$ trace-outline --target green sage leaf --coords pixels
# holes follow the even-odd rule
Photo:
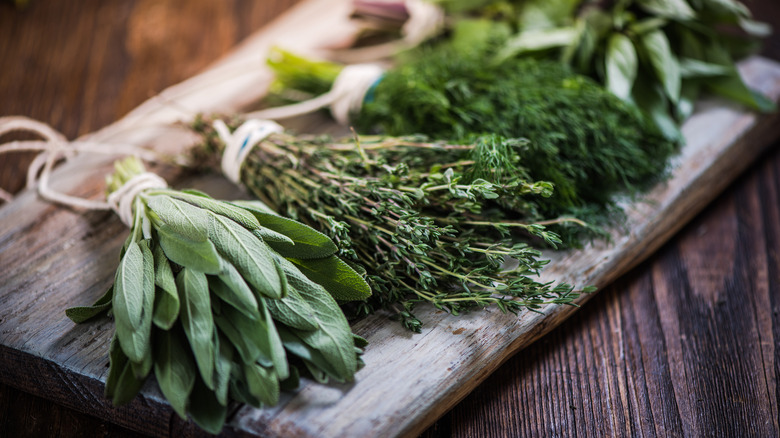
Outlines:
[[[189,412],[192,419],[196,424],[207,432],[213,434],[217,434],[221,431],[226,419],[227,413],[227,407],[220,403],[212,389],[207,386],[201,379],[196,379],[196,382],[191,393],[190,398]]]
[[[279,382],[276,375],[273,372],[258,364],[245,364],[244,369],[247,385],[250,393],[262,403],[269,406],[277,405],[279,398]]]
[[[136,378],[132,370],[132,366],[130,361],[123,351],[116,334],[112,338],[109,350],[109,358],[110,362],[108,375],[105,388],[105,396],[111,399],[114,406],[120,406],[129,402],[135,397],[142,387],[144,380]]]
[[[301,295],[294,286],[288,284],[288,293],[286,297],[276,300],[265,300],[265,304],[273,316],[274,319],[288,326],[301,330],[315,330],[320,327],[315,317],[315,311]]]
[[[222,269],[222,261],[213,243],[205,238],[202,240],[192,240],[182,235],[177,233],[165,225],[163,225],[157,228],[160,245],[168,259],[179,265],[202,272],[213,275],[219,274]]]
[[[627,101],[630,100],[632,87],[636,78],[638,65],[637,56],[632,41],[626,36],[619,33],[615,33],[609,39],[606,56],[606,83],[607,89],[620,98]]]
[[[214,362],[215,354],[213,338],[214,324],[211,310],[208,284],[205,274],[185,267],[178,275],[176,279],[178,288],[182,295],[181,321],[192,350],[201,376],[208,389],[214,389]]]
[[[247,230],[231,220],[219,215],[211,214],[210,237],[217,249],[228,261],[232,263],[243,277],[263,295],[272,298],[280,298],[286,294],[286,290],[278,272],[277,263],[270,250],[264,242]]]
[[[205,211],[190,204],[171,197],[167,195],[156,195],[148,197],[146,205],[154,212],[150,216],[153,223],[158,227],[165,225],[168,230],[194,241],[201,241],[206,240],[208,233],[208,224],[209,218]]]
[[[154,304],[153,323],[157,326],[165,330],[170,329],[178,318],[180,304],[178,292],[176,288],[175,279],[169,261],[160,245],[154,245],[153,253],[155,266],[155,284],[157,287],[157,292],[155,296]]]
[[[358,274],[348,265],[336,256],[332,256],[327,258],[308,260],[289,258],[300,270],[306,276],[311,280],[321,285],[337,300],[342,301],[350,301],[363,300],[367,298],[371,295],[371,291],[370,287],[363,278]]]
[[[258,303],[254,294],[234,266],[225,262],[223,273],[216,277],[209,277],[209,284],[212,291],[221,299],[234,307],[251,319],[255,319],[259,318],[258,307]]]
[[[77,324],[82,323],[96,316],[109,310],[112,304],[113,290],[113,285],[91,306],[81,306],[68,308],[65,312],[67,317]]]
[[[234,350],[230,342],[219,334],[215,326],[214,333],[215,351],[214,383],[215,387],[214,392],[219,403],[224,406],[227,406],[229,385]]]
[[[154,365],[155,375],[161,391],[174,410],[181,418],[186,420],[186,413],[188,400],[196,379],[197,373],[196,365],[191,351],[186,347],[186,341],[178,325],[170,330],[157,330],[156,335]]]
[[[116,273],[114,288],[113,307],[118,340],[125,354],[133,362],[143,362],[145,355],[149,352],[154,293],[152,280],[152,291],[148,291],[148,279],[153,279],[153,264],[145,263],[145,258],[151,256],[146,244],[142,247],[134,240],[128,247]]]
[[[260,207],[250,204],[242,203],[238,204],[252,213],[258,220],[262,227],[272,230],[289,238],[292,243],[276,242],[267,241],[268,245],[284,257],[307,258],[322,258],[335,254],[338,248],[329,237],[302,223],[266,211],[267,207]]]
[[[216,200],[196,195],[189,195],[182,193],[177,193],[175,196],[179,199],[193,205],[209,211],[217,215],[233,220],[245,228],[252,230],[259,228],[260,225],[255,217],[243,209],[228,202]]]

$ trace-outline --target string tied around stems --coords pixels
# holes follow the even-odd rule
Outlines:
[[[348,125],[350,115],[359,112],[367,94],[383,76],[385,70],[376,64],[355,64],[345,66],[335,80],[330,91],[315,98],[294,104],[270,108],[253,112],[245,115],[249,118],[278,120],[308,114],[323,108],[329,107],[332,115],[337,122],[343,125]]]
[[[147,161],[155,161],[156,155],[150,151],[134,145],[83,141],[68,141],[65,136],[43,122],[20,116],[0,117],[0,135],[15,131],[29,132],[41,137],[45,140],[35,140],[13,141],[0,145],[0,155],[13,152],[34,151],[39,153],[28,168],[26,185],[27,189],[36,188],[42,199],[64,205],[89,210],[114,210],[126,226],[132,225],[132,209],[135,197],[140,193],[148,189],[168,188],[167,183],[158,175],[147,172],[133,177],[115,191],[109,194],[106,201],[99,201],[72,196],[56,191],[50,187],[49,180],[54,164],[61,158],[69,159],[81,152],[115,155],[135,155]],[[0,198],[9,203],[13,198],[11,194],[0,188]]]
[[[221,166],[224,175],[232,182],[240,185],[240,170],[243,163],[255,145],[262,141],[271,134],[283,132],[282,126],[270,120],[250,119],[246,121],[241,125],[231,134],[226,124],[222,120],[218,119],[212,123],[215,130],[220,138],[225,144],[225,148],[222,155]]]

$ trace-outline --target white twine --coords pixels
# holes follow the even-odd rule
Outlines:
[[[266,109],[250,113],[245,116],[250,118],[279,120],[310,113],[329,106],[334,119],[341,124],[346,126],[349,122],[349,116],[360,111],[366,95],[369,90],[384,74],[384,69],[375,64],[355,64],[344,67],[335,80],[330,91],[322,95],[309,100],[289,105]]]
[[[283,127],[275,122],[268,120],[248,119],[231,134],[227,126],[223,121],[218,119],[212,125],[225,145],[221,161],[221,167],[224,175],[231,181],[236,184],[240,184],[240,169],[247,156],[256,145],[272,134],[283,132]]]
[[[156,174],[149,172],[144,172],[133,177],[124,183],[120,188],[108,195],[107,199],[107,203],[112,210],[117,213],[123,223],[129,227],[132,227],[133,217],[133,206],[135,198],[141,193],[147,190],[156,189],[164,189],[168,187],[166,181]],[[148,235],[145,229],[144,234]]]
[[[114,210],[128,227],[132,224],[132,207],[135,196],[143,190],[167,187],[167,183],[160,177],[148,172],[132,178],[116,191],[109,196],[107,202],[87,199],[68,195],[51,189],[49,185],[49,179],[54,165],[58,159],[71,157],[80,152],[97,153],[115,155],[133,154],[148,161],[154,160],[155,156],[152,152],[127,144],[112,144],[78,141],[68,142],[65,136],[44,123],[20,116],[0,117],[0,135],[13,131],[27,131],[43,137],[46,141],[32,140],[11,142],[0,145],[0,155],[20,151],[35,151],[40,153],[33,161],[28,169],[27,180],[27,188],[37,187],[39,195],[46,200],[69,206],[92,210]],[[0,198],[10,202],[14,196],[0,188]]]

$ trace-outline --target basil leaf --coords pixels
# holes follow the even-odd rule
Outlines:
[[[202,241],[207,239],[208,231],[208,216],[206,212],[185,202],[180,201],[167,195],[154,195],[147,198],[146,204],[152,212],[149,216],[153,223],[158,227],[165,225],[168,230],[194,241]]]
[[[147,273],[147,268],[151,269],[151,265],[146,264],[144,251],[137,241],[132,241],[121,261],[115,277],[113,304],[113,309],[116,327],[116,334],[123,351],[132,362],[142,362],[150,347],[151,322],[153,303],[153,291],[148,295],[147,287],[146,276],[153,277],[153,272]],[[145,251],[148,251],[148,246],[144,245]]]
[[[267,207],[262,208],[243,203],[238,204],[252,213],[258,220],[261,226],[281,234],[291,239],[292,243],[267,242],[270,247],[284,257],[309,258],[320,258],[330,256],[339,249],[328,236],[302,223],[266,211]]]
[[[634,87],[633,98],[637,105],[655,124],[663,135],[668,139],[678,141],[682,139],[682,134],[679,130],[676,122],[668,112],[667,101],[662,90],[655,86],[650,81],[649,85]],[[638,83],[646,83],[640,75]]]
[[[286,289],[280,277],[276,266],[277,262],[274,258],[271,251],[264,242],[247,230],[231,220],[219,215],[211,214],[210,237],[217,249],[228,261],[232,263],[241,275],[263,295],[272,298],[280,298],[286,294]]]
[[[173,195],[179,199],[223,217],[228,218],[236,222],[245,228],[252,230],[259,228],[260,225],[255,217],[243,209],[228,202],[216,200],[195,195],[188,195],[180,192]]]
[[[215,353],[213,339],[214,322],[211,310],[208,285],[205,274],[185,267],[176,278],[178,290],[184,295],[180,298],[182,302],[181,317],[182,325],[191,347],[202,379],[209,389],[214,389],[214,382],[213,378]]]
[[[632,41],[626,36],[619,33],[615,33],[609,39],[606,56],[606,88],[621,99],[626,101],[630,100],[631,92],[637,73],[637,56]]]
[[[666,94],[675,105],[679,99],[681,83],[680,68],[679,64],[672,52],[666,35],[661,30],[656,30],[641,36],[641,42],[655,74],[659,79],[663,85]]]
[[[179,265],[205,273],[215,275],[220,273],[222,269],[222,263],[219,255],[213,243],[205,238],[202,240],[192,240],[174,231],[166,225],[161,225],[157,230],[160,245],[168,259]]]
[[[189,412],[192,419],[196,424],[207,432],[213,434],[218,434],[224,425],[227,414],[227,407],[221,404],[212,390],[200,379],[196,379],[196,382],[191,393]]]
[[[123,352],[116,333],[112,338],[109,353],[110,366],[105,388],[105,396],[111,399],[114,406],[120,406],[129,402],[135,397],[142,387],[144,380],[137,380],[132,370],[131,363],[128,358]]]
[[[652,14],[670,18],[682,21],[695,19],[696,15],[692,8],[688,4],[685,0],[636,0],[637,4],[643,9]]]
[[[155,295],[154,305],[153,322],[155,325],[165,330],[170,329],[173,325],[178,317],[180,304],[174,276],[169,261],[160,245],[154,245],[155,283],[158,289]]]
[[[225,262],[223,273],[216,277],[209,277],[209,284],[212,291],[221,299],[234,307],[251,319],[255,319],[259,318],[258,307],[258,303],[254,294],[233,265]]]
[[[109,310],[112,304],[113,289],[113,285],[91,306],[81,306],[68,308],[65,312],[67,317],[77,324],[82,323],[96,316]]]
[[[258,364],[244,364],[244,371],[249,392],[262,403],[269,406],[277,405],[279,398],[279,382],[276,375],[272,371],[265,368]]]
[[[503,47],[499,50],[495,57],[497,62],[501,62],[507,59],[520,55],[552,49],[568,46],[576,41],[577,31],[574,27],[561,27],[563,28],[545,29],[537,29],[524,31],[507,40]]]
[[[685,78],[708,77],[728,75],[731,71],[727,66],[711,63],[709,63],[695,59],[687,58],[680,58],[680,69],[681,77]]]
[[[321,285],[337,300],[342,301],[348,301],[363,300],[371,296],[371,291],[370,287],[362,277],[358,274],[348,265],[336,256],[321,259],[307,260],[289,258],[289,260],[295,264],[301,272],[311,280]]]
[[[186,412],[188,400],[196,379],[196,366],[190,350],[184,346],[186,342],[178,326],[170,330],[160,330],[156,333],[154,370],[157,381],[162,393],[169,402],[174,410],[181,418],[187,420]]]

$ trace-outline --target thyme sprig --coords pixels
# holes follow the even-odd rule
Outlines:
[[[363,267],[374,295],[367,301],[352,304],[349,309],[357,315],[367,314],[379,308],[394,308],[405,327],[418,332],[423,324],[414,314],[415,305],[425,302],[454,314],[491,305],[505,311],[536,310],[549,303],[568,304],[580,295],[571,285],[540,283],[534,278],[548,262],[532,244],[556,246],[560,238],[534,219],[537,213],[534,208],[537,199],[551,196],[553,188],[550,183],[525,179],[519,165],[512,172],[496,169],[488,158],[501,151],[503,160],[519,164],[515,149],[499,144],[507,141],[494,136],[485,136],[469,146],[430,142],[414,137],[398,138],[364,137],[343,141],[321,138],[305,138],[284,134],[274,134],[256,146],[242,166],[241,181],[259,198],[282,213],[306,223],[330,236],[339,248],[339,256]],[[195,126],[206,138],[206,150],[219,151],[223,146],[206,122],[200,120]],[[560,218],[549,222],[574,223],[573,218]]]

